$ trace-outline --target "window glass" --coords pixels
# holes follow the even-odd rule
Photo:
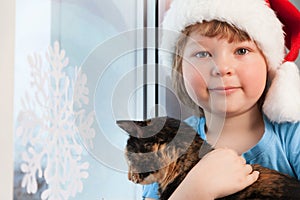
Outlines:
[[[140,199],[141,186],[131,183],[127,178],[127,167],[124,157],[124,149],[127,137],[115,124],[115,120],[123,118],[136,118],[142,116],[143,92],[139,88],[142,82],[137,76],[143,73],[138,56],[142,54],[142,48],[136,48],[143,38],[136,29],[141,29],[143,25],[143,2],[134,0],[124,1],[94,0],[90,1],[70,0],[58,0],[46,1],[30,0],[25,2],[16,0],[15,80],[14,113],[14,153],[15,157],[14,170],[14,199]]]

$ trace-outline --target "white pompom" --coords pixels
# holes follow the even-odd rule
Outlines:
[[[272,121],[280,123],[281,122],[295,122],[300,121],[300,76],[298,68],[294,62],[286,62],[280,66],[280,67],[276,72],[275,76],[267,93],[265,101],[264,100],[263,110],[267,117]]]

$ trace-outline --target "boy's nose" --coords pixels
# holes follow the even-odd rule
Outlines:
[[[230,76],[234,74],[234,70],[233,63],[229,62],[229,60],[225,58],[223,59],[221,59],[215,60],[214,66],[212,70],[212,74],[215,76]]]

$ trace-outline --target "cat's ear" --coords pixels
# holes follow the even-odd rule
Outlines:
[[[130,135],[128,136],[131,136],[139,138],[143,137],[143,134],[142,127],[138,126],[135,121],[129,120],[119,120],[115,123],[118,123],[116,124]]]
[[[164,127],[167,121],[168,121],[167,117],[157,117],[155,118],[149,119],[142,121],[125,120],[121,120],[117,121],[117,125],[124,130],[131,136],[139,138],[148,138],[155,135],[161,131]]]
[[[133,121],[127,120],[120,120],[116,121],[116,124],[125,131],[129,134],[133,132],[135,128],[133,124]]]

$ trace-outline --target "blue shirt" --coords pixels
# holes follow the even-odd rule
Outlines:
[[[265,131],[262,137],[258,143],[252,148],[243,154],[243,156],[249,164],[259,164],[265,167],[276,170],[289,175],[296,178],[300,181],[300,123],[273,123],[269,121],[266,117],[264,117]],[[185,120],[185,121],[196,130],[202,139],[206,140],[205,127],[205,118],[203,117],[200,118],[193,116]],[[143,198],[149,198],[158,199],[157,191],[158,187],[157,183],[152,184],[143,186]]]

